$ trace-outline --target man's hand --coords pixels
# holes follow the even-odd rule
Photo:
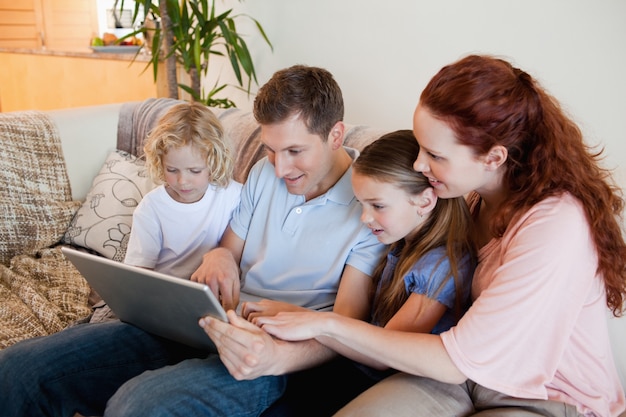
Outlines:
[[[221,359],[232,376],[238,380],[251,380],[264,375],[276,375],[283,372],[277,368],[281,362],[276,360],[279,344],[284,342],[273,339],[270,335],[253,324],[238,316],[233,310],[228,310],[229,324],[210,317],[202,318],[199,323],[204,329],[216,346]]]

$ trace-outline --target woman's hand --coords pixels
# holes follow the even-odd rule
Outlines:
[[[242,304],[241,315],[249,321],[256,324],[256,320],[258,317],[269,316],[273,316],[280,312],[310,311],[308,309],[288,303],[264,299],[257,302],[245,302]]]
[[[313,339],[324,334],[332,324],[334,319],[339,317],[336,313],[328,312],[320,312],[308,310],[300,312],[282,312],[272,316],[264,316],[255,318],[255,323],[268,333],[283,340],[294,341],[299,341]]]

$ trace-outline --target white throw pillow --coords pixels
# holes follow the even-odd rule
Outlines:
[[[109,155],[99,173],[94,179],[85,200],[74,217],[64,237],[65,243],[90,249],[104,256],[122,262],[124,258],[132,224],[132,216],[135,209],[145,194],[157,186],[149,178],[144,161],[124,151],[116,150]]]

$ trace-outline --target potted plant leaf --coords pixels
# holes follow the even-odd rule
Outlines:
[[[238,31],[236,24],[239,19],[246,18],[252,21],[265,42],[273,48],[260,23],[255,19],[245,14],[234,14],[232,8],[218,14],[215,6],[216,0],[158,0],[158,4],[150,0],[135,0],[133,22],[142,17],[146,16],[158,22],[151,27],[143,24],[127,37],[142,33],[146,39],[151,39],[150,46],[152,55],[150,63],[156,82],[160,62],[164,61],[167,74],[168,94],[170,98],[178,98],[178,87],[190,94],[193,100],[202,102],[209,106],[227,108],[236,106],[234,102],[227,98],[217,98],[217,94],[229,85],[217,81],[207,93],[202,87],[201,78],[207,75],[211,56],[223,56],[228,60],[238,83],[238,87],[249,94],[252,82],[257,83],[255,68],[246,41]],[[178,84],[178,70],[180,66],[187,74],[191,85]],[[123,0],[120,6],[123,10]]]

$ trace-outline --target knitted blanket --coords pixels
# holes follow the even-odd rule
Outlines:
[[[52,334],[65,328],[75,322],[88,316],[92,312],[88,302],[90,287],[81,275],[62,255],[59,247],[40,250],[37,257],[20,255],[12,259],[10,268],[0,264],[0,348],[4,348],[24,339]]]
[[[89,286],[69,262],[64,259],[59,249],[52,249],[62,238],[81,202],[71,200],[71,191],[60,140],[56,128],[46,114],[32,111],[0,113],[0,211],[3,215],[0,219],[0,349],[23,339],[57,332],[79,318],[87,316],[90,312],[88,304]]]

